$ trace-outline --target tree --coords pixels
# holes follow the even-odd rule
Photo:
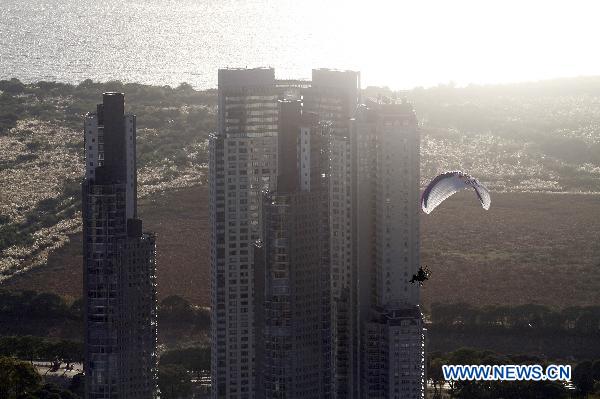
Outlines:
[[[188,371],[194,371],[199,377],[202,372],[209,371],[211,366],[211,358],[210,347],[193,347],[189,348],[171,350],[164,353],[160,358],[160,364],[165,365],[180,365]]]
[[[69,390],[82,398],[84,397],[85,385],[85,377],[83,373],[79,373],[75,375],[74,375],[69,386]]]
[[[159,368],[158,379],[158,383],[161,394],[161,399],[176,399],[187,396],[191,393],[193,387],[188,374],[184,367],[177,365],[160,365]]]
[[[585,361],[577,364],[574,368],[572,372],[572,381],[580,395],[584,396],[591,392],[593,388],[594,382],[592,371],[592,363],[589,361]]]
[[[49,293],[39,293],[31,302],[29,308],[29,313],[34,316],[41,318],[61,318],[68,314],[67,307],[62,298],[55,294]]]
[[[600,382],[600,359],[598,359],[594,361],[591,367],[592,374],[592,378],[596,381]]]
[[[75,394],[71,391],[63,388],[55,384],[51,383],[47,383],[40,388],[34,392],[23,398],[17,398],[20,399],[79,399],[79,396]]]
[[[546,381],[543,381],[535,383],[535,392],[537,393],[536,398],[552,398],[559,399],[567,397],[567,392],[564,386],[558,382]]]
[[[480,354],[476,350],[468,348],[460,348],[450,354],[449,359],[449,364],[464,365],[479,364]]]
[[[0,81],[0,91],[2,91],[13,95],[23,93],[25,89],[25,85],[22,82],[15,78],[13,78],[9,80],[4,80]]]
[[[192,92],[194,91],[193,87],[189,84],[185,82],[183,82],[179,84],[179,86],[174,90],[185,92]]]
[[[12,356],[32,361],[35,360],[49,360],[60,359],[68,364],[75,361],[82,361],[83,357],[83,348],[80,342],[65,340],[56,341],[45,338],[30,336],[8,336],[4,337],[0,337],[0,356]]]
[[[72,303],[69,310],[70,310],[71,316],[72,317],[76,320],[78,320],[82,318],[83,314],[84,303],[83,298],[79,298]],[[67,187],[64,187],[63,190],[67,192]]]
[[[53,345],[53,350],[57,358],[63,361],[67,364],[67,368],[72,362],[79,362],[83,361],[83,349],[81,343],[66,340],[62,340]]]
[[[18,397],[27,395],[39,388],[41,381],[41,377],[32,365],[26,362],[18,360],[14,358],[6,357],[0,357],[0,398],[7,399],[13,399]]]
[[[190,318],[192,311],[192,307],[186,300],[179,296],[175,295],[171,295],[161,301],[159,309],[159,316],[162,321],[179,321],[186,320],[186,321]]]
[[[444,382],[444,378],[443,374],[442,367],[446,362],[442,358],[436,357],[431,360],[429,366],[428,373],[428,377],[432,380],[434,388],[434,398],[438,398],[441,397],[441,390]],[[439,387],[439,393],[438,390],[438,385]]]

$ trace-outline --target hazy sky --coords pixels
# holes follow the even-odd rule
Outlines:
[[[311,68],[322,67],[361,70],[363,85],[385,85],[397,89],[436,85],[453,81],[459,85],[471,83],[497,83],[600,74],[600,1],[468,0],[360,0],[113,0],[0,0],[0,78],[17,77],[29,82],[41,79],[76,82],[89,78],[103,81],[113,79],[146,83],[176,85],[185,81],[199,88],[215,87],[218,67],[275,66],[277,76],[283,78],[310,77]]]
[[[350,61],[366,70],[374,71],[385,80],[408,86],[415,84],[429,85],[453,80],[460,84],[471,82],[492,83],[543,79],[556,77],[600,74],[600,1],[516,1],[454,0],[430,1],[415,0],[409,1],[353,2],[352,10],[344,13],[344,31],[353,26],[364,26],[362,33],[351,42],[343,41],[349,46],[357,45],[362,51],[355,52],[357,59]],[[327,7],[327,11],[333,20],[336,13],[335,7]],[[398,74],[406,76],[401,82],[393,76]]]

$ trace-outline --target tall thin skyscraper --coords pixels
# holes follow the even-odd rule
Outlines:
[[[255,248],[256,362],[256,398],[323,399],[331,398],[332,376],[331,362],[329,233],[326,176],[328,172],[330,124],[318,122],[317,115],[303,112],[300,100],[280,101],[279,157],[277,189],[264,194],[262,207],[263,239]]]
[[[359,372],[357,358],[358,352],[357,291],[357,280],[352,241],[355,228],[352,212],[353,206],[353,141],[351,135],[350,122],[360,101],[360,73],[353,71],[342,71],[326,69],[314,69],[312,73],[311,87],[304,91],[305,109],[318,115],[319,120],[331,122],[332,131],[329,142],[329,161],[326,185],[328,191],[329,243],[330,249],[332,312],[332,357],[334,372],[333,388],[334,396],[338,398],[353,398],[358,389]]]
[[[419,307],[419,286],[408,282],[419,266],[419,136],[416,118],[411,105],[407,103],[384,104],[371,102],[359,110],[353,122],[354,136],[356,140],[356,220],[357,224],[355,244],[358,268],[359,294],[359,313],[361,342],[361,380],[360,389],[362,398],[423,398],[425,394],[425,332]]]
[[[211,322],[212,368],[211,373],[213,398],[237,398],[246,399],[254,397],[255,360],[253,263],[251,245],[260,238],[259,211],[261,192],[275,189],[277,172],[278,94],[275,82],[273,69],[231,69],[219,70],[218,83],[218,131],[210,137],[210,203],[211,249]]]
[[[157,359],[156,354],[157,336],[155,234],[142,232],[142,222],[137,217],[136,138],[135,116],[124,114],[124,96],[120,93],[105,93],[95,113],[87,113],[84,123],[84,136],[86,171],[82,187],[82,199],[84,271],[84,297],[85,399],[115,399],[119,398],[152,399],[157,397]]]

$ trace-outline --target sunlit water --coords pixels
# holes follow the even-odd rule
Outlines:
[[[216,70],[221,67],[274,66],[279,77],[309,77],[311,68],[326,67],[361,70],[363,85],[385,85],[395,88],[434,85],[438,83],[503,82],[600,73],[600,63],[595,41],[599,35],[594,2],[520,2],[515,0],[493,3],[473,0],[441,1],[399,1],[306,0],[300,1],[272,0],[131,0],[0,0],[0,78],[16,77],[28,82],[42,80],[77,82],[89,78],[102,81],[117,79],[127,82],[176,85],[185,81],[199,88],[216,87]]]

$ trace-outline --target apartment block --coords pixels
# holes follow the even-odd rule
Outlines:
[[[264,233],[255,250],[256,362],[256,398],[331,398],[332,382],[331,353],[330,276],[327,190],[325,186],[329,155],[328,146],[331,129],[329,123],[319,123],[317,115],[304,112],[300,100],[280,101],[279,155],[277,189],[263,195],[262,213]]]
[[[253,243],[260,238],[261,229],[259,219],[261,193],[275,188],[277,172],[277,135],[279,123],[278,104],[280,90],[275,87],[274,69],[227,69],[219,71],[218,107],[218,130],[209,140],[211,258],[211,286],[212,394],[214,398],[253,398],[255,373],[254,298],[252,248]]]
[[[422,398],[425,394],[425,333],[419,306],[419,288],[408,281],[419,266],[419,136],[415,114],[409,103],[370,101],[361,106],[359,72],[314,69],[311,80],[277,80],[272,68],[219,70],[218,131],[210,137],[210,169],[212,398]]]
[[[313,69],[311,86],[304,93],[305,109],[318,115],[319,120],[331,122],[332,133],[329,142],[329,151],[330,157],[326,185],[328,189],[330,244],[332,312],[332,356],[334,372],[334,396],[341,398],[353,398],[358,389],[359,373],[357,358],[359,347],[357,308],[357,297],[358,283],[354,258],[353,234],[356,227],[353,217],[353,140],[351,136],[350,122],[360,102],[360,73],[353,71],[342,71],[327,69]]]
[[[226,69],[219,71],[218,130],[210,139],[210,182],[212,353],[212,395],[216,398],[250,398],[255,396],[254,382],[261,377],[256,374],[255,363],[263,354],[255,350],[256,336],[255,297],[259,294],[253,282],[255,278],[250,246],[264,236],[262,224],[265,219],[261,205],[263,194],[277,191],[278,157],[290,155],[279,154],[278,133],[281,129],[280,100],[301,100],[304,113],[316,115],[317,121],[329,121],[331,133],[327,145],[331,159],[323,182],[328,203],[326,227],[332,235],[326,240],[331,256],[330,288],[337,291],[331,324],[337,326],[332,345],[337,348],[340,368],[343,372],[343,392],[348,392],[350,359],[357,341],[352,322],[352,280],[351,215],[348,205],[351,200],[350,184],[351,172],[349,119],[358,103],[359,87],[358,72],[323,70],[313,70],[313,82],[298,80],[276,80],[272,68]],[[313,182],[310,177],[301,182],[306,187]],[[354,348],[345,342],[354,342]]]
[[[419,145],[419,135],[416,117],[411,105],[405,102],[397,103],[384,103],[371,101],[359,108],[352,123],[356,145],[356,258],[358,270],[359,290],[358,296],[361,345],[361,398],[423,398],[425,394],[425,332],[419,307],[419,286],[409,282],[420,266],[419,251],[419,180],[420,176]]]
[[[120,93],[105,93],[95,113],[87,113],[84,123],[84,136],[86,171],[82,187],[84,299],[85,398],[90,399],[145,398],[149,399],[158,397],[157,380],[157,322],[155,234],[142,232],[142,221],[137,218],[137,188],[135,150],[135,116],[124,114],[124,96]]]

